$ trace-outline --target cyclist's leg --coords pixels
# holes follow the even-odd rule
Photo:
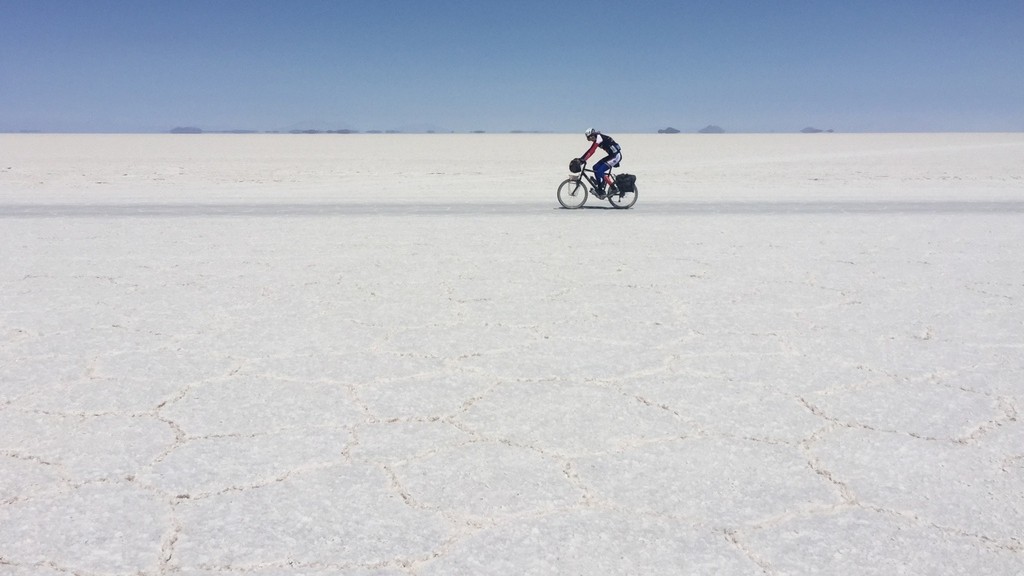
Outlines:
[[[621,160],[621,152],[604,157],[594,167],[595,174],[599,182],[604,186],[610,184],[606,180],[606,173],[612,168],[618,165]]]
[[[595,163],[594,170],[595,176],[599,184],[603,189],[606,185],[605,176],[609,168],[608,161],[610,157],[605,157],[596,164]]]
[[[601,161],[605,166],[605,172],[617,166],[621,161],[621,152],[616,153],[616,154],[608,156]],[[604,182],[608,185],[614,184],[614,180],[610,182]],[[610,174],[607,178],[611,180]]]

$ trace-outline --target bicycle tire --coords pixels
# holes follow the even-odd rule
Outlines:
[[[563,208],[570,209],[577,209],[583,206],[586,202],[588,195],[588,191],[587,187],[580,179],[572,178],[568,178],[559,185],[556,194],[558,201]]]
[[[635,204],[638,197],[638,189],[635,185],[632,192],[621,193],[621,195],[615,194],[608,196],[609,203],[616,209],[629,209]]]

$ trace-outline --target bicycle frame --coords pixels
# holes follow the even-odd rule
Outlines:
[[[594,170],[587,167],[586,163],[582,163],[580,173],[572,176],[579,180],[588,182],[590,186],[589,193],[592,193],[596,196],[604,196],[596,194],[596,189],[598,188],[598,184]],[[606,173],[607,176],[611,176],[614,180],[613,167],[609,167]],[[608,192],[611,192],[615,185],[613,184],[609,185]]]
[[[609,185],[606,193],[598,192],[598,182],[593,169],[588,169],[585,163],[580,163],[578,171],[573,172],[576,163],[570,163],[571,176],[559,185],[556,191],[556,197],[563,208],[573,209],[582,207],[586,202],[588,196],[593,196],[601,200],[606,200],[615,208],[628,209],[636,203],[637,191],[635,187],[629,192],[620,191],[615,182]],[[614,179],[611,166],[606,173]]]

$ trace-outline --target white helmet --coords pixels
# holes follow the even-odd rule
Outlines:
[[[597,131],[593,128],[588,128],[585,132],[585,137],[589,139],[589,138],[597,133]]]

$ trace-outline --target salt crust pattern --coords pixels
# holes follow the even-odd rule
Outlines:
[[[0,136],[0,573],[15,576],[185,575],[700,574],[1024,574],[1024,255],[1024,139],[1019,135],[622,136],[628,170],[640,174],[641,198],[633,211],[555,209],[554,188],[583,139],[563,136]],[[512,149],[523,151],[523,174],[509,174],[491,161]]]

